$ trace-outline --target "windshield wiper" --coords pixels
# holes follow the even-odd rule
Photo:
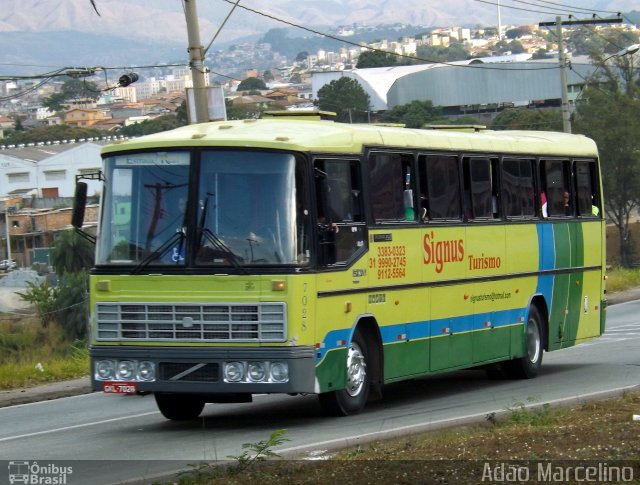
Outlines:
[[[225,258],[234,268],[243,273],[247,274],[249,272],[240,263],[238,257],[220,238],[207,228],[200,228],[201,233],[200,244],[202,248],[202,239],[205,238],[211,243],[214,249],[221,253]]]
[[[178,256],[184,246],[184,244],[186,237],[184,233],[184,228],[177,231],[165,242],[146,257],[133,269],[132,274],[139,274],[151,262],[163,256],[169,249],[178,245]],[[178,258],[174,264],[179,264],[180,259]]]
[[[242,267],[236,255],[233,252],[218,236],[205,226],[206,217],[210,198],[215,194],[207,192],[200,217],[200,220],[198,226],[198,244],[201,249],[203,246],[203,239],[206,237],[209,242],[211,243],[215,250],[219,251],[232,266],[239,271],[246,274],[248,273],[246,269]]]

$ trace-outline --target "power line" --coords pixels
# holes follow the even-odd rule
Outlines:
[[[515,10],[551,15],[555,15],[558,13],[554,11],[553,12],[547,11],[529,9],[521,7],[510,6],[503,3],[492,2],[487,0],[473,0],[480,3],[492,5],[492,6],[508,8]],[[519,1],[515,0],[513,1]],[[522,2],[525,3],[527,2]]]
[[[8,96],[0,97],[0,102],[2,102],[21,97],[31,92],[35,91],[44,85],[51,81],[51,77],[43,80],[38,84],[19,92]]]
[[[523,0],[511,0],[514,2],[540,8],[550,8],[548,9],[558,10],[569,13],[585,13],[594,14],[596,12],[620,15],[620,12],[616,12],[604,10],[590,9],[586,9],[582,7],[578,7],[571,5],[542,0],[535,0],[541,3],[550,5],[551,6],[544,5],[540,5]],[[487,1],[489,0],[473,0],[478,2],[512,9],[529,11],[537,13],[552,14],[556,16],[557,12],[548,12],[537,10],[527,9],[516,7],[506,4]]]
[[[69,67],[63,67],[46,73],[30,75],[20,75],[0,76],[0,81],[12,81],[49,78],[69,76],[70,77],[90,77],[101,71],[118,70],[130,71],[134,70],[158,68],[181,67],[186,67],[188,63],[177,63],[175,64],[161,64],[151,65],[129,66],[117,66]],[[3,64],[8,65],[24,67],[52,67],[50,66],[35,66],[15,64]]]
[[[586,9],[582,7],[577,7],[577,6],[559,3],[545,0],[534,0],[538,2],[551,5],[556,5],[561,7],[565,7],[569,8],[573,10],[582,10],[586,13],[592,13],[597,12],[611,14],[619,14],[619,12],[609,11],[605,10],[591,9]],[[521,0],[517,0],[523,3],[526,3]]]

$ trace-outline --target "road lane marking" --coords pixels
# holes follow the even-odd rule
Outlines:
[[[153,411],[139,414],[121,417],[88,423],[74,425],[68,426],[47,430],[6,437],[4,438],[0,438],[0,442],[5,442],[25,438],[65,431],[92,426],[114,422],[129,419],[137,418],[152,415],[159,414],[159,411]]]

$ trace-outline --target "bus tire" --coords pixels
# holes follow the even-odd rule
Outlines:
[[[370,375],[366,367],[370,361],[369,356],[369,348],[363,334],[357,329],[347,349],[346,370],[347,377],[345,389],[319,394],[319,401],[325,412],[330,415],[337,416],[344,416],[358,413],[363,409],[368,399],[370,388]]]
[[[536,306],[531,306],[525,334],[525,342],[526,352],[524,356],[504,363],[503,367],[508,377],[520,379],[528,379],[536,377],[542,364],[544,345],[543,343],[544,329],[542,318],[539,311]]]
[[[192,420],[198,418],[203,409],[205,404],[204,399],[196,395],[182,394],[177,394],[155,393],[154,395],[158,408],[163,416],[168,419],[177,421]]]

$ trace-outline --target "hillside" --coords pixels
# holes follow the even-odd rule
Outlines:
[[[2,0],[3,7],[0,11],[0,44],[8,47],[0,51],[0,65],[9,66],[2,69],[6,73],[16,66],[112,65],[138,63],[172,62],[186,59],[185,51],[187,35],[184,13],[178,0],[94,0],[101,15],[96,14],[88,0]],[[462,25],[497,25],[497,10],[493,5],[477,0],[450,0],[446,2],[425,2],[421,0],[243,0],[221,32],[213,49],[224,49],[245,39],[257,40],[272,29],[289,27],[289,37],[311,37],[309,32],[288,25],[261,14],[266,14],[300,25],[324,31],[354,24],[374,26],[400,24],[428,27]],[[197,3],[202,43],[207,44],[232,8],[232,0],[201,0]],[[519,25],[553,19],[557,12],[544,14],[548,9],[542,7],[534,8],[538,13],[502,7],[502,23]],[[614,12],[640,10],[640,0],[582,0],[580,9],[599,8],[601,16],[608,16],[603,10]],[[588,17],[586,13],[573,15]]]

